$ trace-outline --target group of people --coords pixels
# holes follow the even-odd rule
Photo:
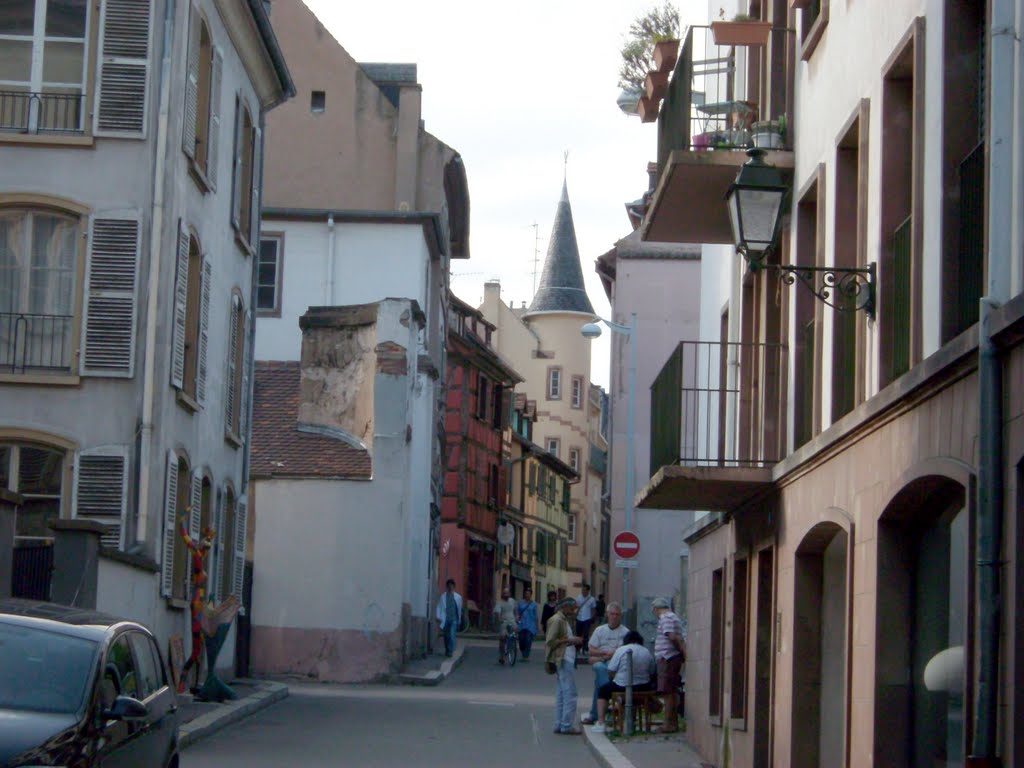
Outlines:
[[[660,732],[671,733],[678,730],[678,694],[686,649],[682,623],[666,598],[653,599],[652,608],[658,620],[653,652],[645,647],[642,635],[622,624],[622,607],[616,602],[604,604],[603,595],[596,599],[590,593],[589,584],[583,584],[581,595],[558,600],[556,591],[550,591],[539,617],[531,587],[525,587],[522,599],[515,601],[506,587],[494,607],[495,624],[498,631],[498,663],[504,664],[504,642],[509,630],[516,631],[523,661],[529,659],[535,636],[544,633],[546,671],[556,676],[554,733],[577,734],[581,732],[575,725],[578,695],[575,678],[577,652],[586,653],[594,674],[594,686],[590,711],[581,718],[584,724],[592,723],[594,732],[603,732],[608,705],[614,693],[623,692],[630,682],[634,692],[657,692],[662,702],[664,717]],[[449,579],[437,606],[436,617],[444,638],[446,657],[454,654],[456,630],[463,624],[463,600],[455,590],[455,580]],[[593,624],[603,619],[607,620],[592,630]]]

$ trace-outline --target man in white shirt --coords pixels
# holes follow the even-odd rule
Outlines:
[[[598,690],[609,681],[608,662],[623,642],[630,629],[621,624],[622,612],[620,604],[614,601],[606,606],[607,623],[596,627],[590,639],[589,658],[595,677],[591,709],[589,713],[582,716],[582,723],[592,723],[597,721],[597,712]]]
[[[587,653],[589,645],[589,635],[596,611],[596,599],[590,593],[590,585],[585,582],[582,586],[582,594],[576,597],[577,608],[576,627],[576,635],[583,639],[583,643],[582,652]]]
[[[615,652],[607,665],[608,671],[614,675],[613,679],[602,686],[598,692],[598,718],[591,732],[602,734],[605,730],[604,721],[608,703],[613,693],[624,691],[631,675],[631,684],[634,692],[654,691],[655,660],[652,653],[643,646],[643,638],[637,631],[631,631],[626,634],[623,643]]]
[[[461,595],[455,591],[455,582],[452,578],[446,581],[446,590],[441,596],[436,609],[436,618],[444,637],[445,654],[448,658],[453,655],[456,644],[456,633],[462,622],[463,612],[463,601]]]
[[[505,638],[510,628],[513,633],[518,631],[518,612],[515,601],[510,597],[510,590],[506,587],[502,591],[500,600],[496,602],[494,609],[495,619],[498,635],[498,664],[505,664],[504,654]]]

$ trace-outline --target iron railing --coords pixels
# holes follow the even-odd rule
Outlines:
[[[786,347],[776,344],[701,342],[683,341],[676,348],[651,386],[651,475],[663,466],[679,464],[690,466],[770,466],[784,456]]]
[[[658,155],[659,173],[663,171],[672,150],[744,150],[756,144],[768,149],[791,148],[792,144],[785,122],[787,81],[786,68],[777,64],[787,60],[789,46],[793,45],[792,33],[786,28],[772,28],[769,33],[769,54],[761,61],[761,47],[716,45],[710,26],[691,26],[687,31],[659,114],[658,127]],[[770,104],[758,104],[760,90],[770,94]],[[770,88],[761,88],[762,82],[770,83]],[[755,131],[755,123],[765,124]]]
[[[72,353],[72,335],[73,317],[68,315],[52,315],[21,313],[0,313],[0,371],[16,373],[32,370],[70,370]]]
[[[49,542],[32,542],[18,545],[14,548],[11,579],[11,596],[18,598],[47,601],[50,599],[50,590],[53,567],[53,545]]]
[[[83,94],[68,94],[9,91],[0,91],[0,131],[35,134],[40,133],[56,133],[75,134],[83,132]]]
[[[979,301],[983,293],[985,221],[985,145],[982,141],[964,158],[959,167],[960,195],[959,228],[959,245],[957,279],[958,305],[957,332],[962,332],[978,321],[979,313]]]

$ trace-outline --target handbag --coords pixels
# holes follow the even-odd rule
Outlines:
[[[550,661],[545,661],[545,672],[548,674],[553,675],[557,673],[557,667],[554,662]]]

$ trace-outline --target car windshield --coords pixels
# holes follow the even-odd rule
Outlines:
[[[51,713],[72,714],[81,710],[97,651],[97,642],[36,628],[0,623],[0,709],[24,710]]]

